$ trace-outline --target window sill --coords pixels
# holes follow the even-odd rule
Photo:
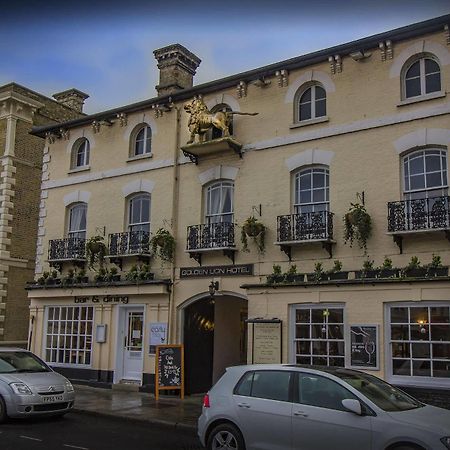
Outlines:
[[[81,172],[88,171],[90,170],[90,166],[82,166],[84,167],[79,167],[72,169],[68,171],[68,174],[77,173]]]
[[[440,92],[435,92],[433,93],[415,97],[410,98],[403,100],[399,103],[398,102],[397,107],[400,107],[406,105],[413,104],[421,102],[439,98],[442,98],[446,96],[446,92],[442,91],[438,91]]]
[[[315,118],[296,123],[290,125],[289,129],[294,129],[310,125],[327,122],[329,121],[329,117],[327,116],[322,116],[324,117]]]
[[[153,154],[151,153],[147,153],[149,154],[146,154],[130,157],[126,160],[126,162],[130,162],[137,161],[144,159],[148,159],[153,157]]]

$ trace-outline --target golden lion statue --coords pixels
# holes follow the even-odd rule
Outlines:
[[[241,115],[249,115],[254,116],[259,113],[247,113],[231,111],[211,113],[203,101],[201,97],[195,97],[193,100],[185,104],[183,109],[190,114],[188,125],[190,133],[190,139],[187,144],[192,144],[195,140],[195,136],[199,137],[199,142],[204,142],[206,138],[206,133],[210,128],[214,127],[222,131],[224,137],[230,136],[229,127],[231,121],[231,117],[236,114]]]

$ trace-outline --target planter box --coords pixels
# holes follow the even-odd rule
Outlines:
[[[300,282],[304,282],[304,280],[305,274],[287,274],[285,277],[284,281],[288,283]]]
[[[333,272],[328,274],[329,281],[330,280],[347,280],[348,278],[348,271],[344,271],[340,272]]]
[[[447,267],[439,267],[433,268],[429,267],[427,272],[427,276],[430,277],[448,276],[449,270],[449,268]]]
[[[372,270],[368,270],[364,271],[364,270],[359,271],[355,271],[355,278],[358,279],[373,279],[378,278],[380,270],[374,269]]]
[[[404,272],[406,277],[416,278],[425,277],[427,274],[427,269],[425,268],[419,268],[415,269],[405,269],[405,271]]]
[[[399,270],[397,269],[381,269],[379,273],[379,278],[393,278],[398,277],[398,274]]]
[[[89,278],[86,276],[87,277],[83,277],[80,279],[75,279],[76,283],[78,284],[83,283],[87,283],[89,282]]]
[[[121,276],[119,275],[114,275],[111,277],[111,281],[116,282],[120,281],[121,280]]]
[[[316,273],[307,273],[306,275],[308,283],[309,282],[317,282],[327,280],[327,276],[325,273],[321,274],[320,278],[318,280]]]
[[[268,284],[281,283],[284,281],[284,276],[282,275],[276,275],[272,274],[268,276],[267,277],[267,282]]]

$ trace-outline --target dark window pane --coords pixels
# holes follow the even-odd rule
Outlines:
[[[424,323],[428,322],[428,308],[426,307],[414,307],[410,308],[410,319],[411,323]]]
[[[135,155],[140,155],[144,153],[144,141],[136,141],[135,151]]]
[[[426,164],[426,170],[427,172],[440,171],[441,169],[441,157],[438,155],[427,155],[425,160]]]
[[[262,371],[254,373],[252,388],[251,393],[252,397],[262,398],[283,401],[289,401],[289,386],[291,373],[286,371]]]
[[[437,92],[441,90],[441,82],[440,75],[441,74],[437,73],[435,74],[427,75],[425,79],[425,92],[428,93]]]
[[[321,117],[326,116],[326,100],[317,100],[315,104],[315,113],[316,117]]]
[[[321,365],[326,366],[327,364],[327,358],[321,357],[313,357],[312,360],[312,364],[315,365]]]
[[[436,341],[449,341],[450,343],[450,325],[432,325],[431,328],[431,340]]]
[[[435,173],[427,174],[426,177],[427,188],[433,187],[437,187],[442,186],[441,174],[442,173],[439,172]]]
[[[252,372],[245,374],[243,378],[241,380],[235,392],[236,395],[246,396],[250,396],[251,392],[252,383],[253,377],[253,372]]]
[[[307,190],[311,188],[311,173],[302,173],[300,176],[300,190]]]
[[[431,376],[431,362],[429,361],[420,361],[416,360],[414,361],[413,362],[413,376],[427,376],[427,377]]]
[[[408,308],[398,307],[394,307],[396,308],[391,308],[391,323],[408,323]]]
[[[316,86],[315,89],[315,96],[316,100],[319,99],[324,99],[326,98],[326,94],[325,90],[321,87],[320,86]]]
[[[431,323],[449,323],[450,321],[450,311],[449,307],[431,307],[430,309]]]
[[[321,189],[317,190],[314,190],[313,193],[313,202],[315,202],[316,203],[325,201],[325,190]]]
[[[416,77],[420,75],[420,61],[416,61],[415,63],[411,65],[411,66],[406,73],[406,78]]]
[[[312,101],[311,100],[311,88],[308,88],[302,95],[300,101],[300,103],[304,103]]]
[[[444,359],[450,359],[450,344],[432,344],[433,350],[433,358]]]
[[[311,104],[309,103],[301,105],[300,106],[300,118],[299,116],[300,121],[307,120],[311,119]]]
[[[410,356],[410,344],[408,343],[392,343],[392,357],[409,358]]]
[[[296,353],[299,354],[310,355],[311,353],[311,342],[309,341],[297,341],[296,344]]]
[[[392,326],[391,327],[391,336],[392,340],[409,340],[409,329],[408,325],[394,325]]]
[[[433,73],[435,72],[439,72],[440,70],[440,68],[437,62],[431,59],[427,59],[429,58],[425,59],[425,74]]]
[[[315,355],[327,355],[327,342],[325,341],[312,341],[312,354]]]
[[[411,369],[410,360],[399,360],[395,359],[397,360],[393,360],[393,375],[405,375],[410,376],[411,374]]]
[[[312,325],[312,337],[316,339],[320,339],[321,338],[325,339],[326,337],[326,326],[317,324],[318,325]]]
[[[405,81],[406,91],[406,98],[414,97],[417,96],[421,95],[421,90],[420,79],[418,78],[414,78]]]
[[[427,325],[411,325],[411,340],[420,341],[428,341],[429,339],[429,326]]]
[[[313,187],[316,188],[324,187],[325,185],[325,177],[324,173],[314,173],[313,176]]]
[[[297,364],[305,364],[310,365],[311,363],[311,357],[307,357],[301,356],[303,357],[297,357],[296,360]]]
[[[329,342],[329,354],[335,356],[344,356],[344,342]]]
[[[329,366],[339,367],[343,367],[345,366],[345,362],[344,358],[336,358],[330,357],[329,360]]]
[[[440,361],[433,361],[433,376],[436,377],[449,378],[450,376],[450,362]]]
[[[328,328],[328,338],[331,339],[344,339],[343,334],[343,326],[341,325],[329,325]]]
[[[430,346],[428,343],[422,344],[414,344],[413,342],[412,347],[412,354],[413,358],[429,358],[431,357],[430,350]]]
[[[410,188],[411,190],[424,189],[425,187],[425,179],[424,175],[416,175],[410,177]]]
[[[307,191],[301,191],[300,194],[300,203],[310,203],[311,201],[311,191],[309,190]]]
[[[313,309],[312,312],[312,323],[323,323],[326,315],[326,310],[322,309]]]
[[[310,321],[310,310],[306,309],[297,309],[296,312],[296,322],[301,323],[309,323]]]
[[[411,175],[424,173],[424,160],[421,152],[418,156],[413,157],[409,158],[409,166]]]
[[[309,325],[300,325],[296,326],[296,338],[310,338],[310,329]]]

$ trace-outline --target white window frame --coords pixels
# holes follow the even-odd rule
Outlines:
[[[313,166],[311,167],[304,167],[298,170],[293,173],[293,202],[292,202],[294,214],[301,214],[300,210],[302,206],[306,206],[311,205],[313,210],[310,212],[315,212],[315,205],[325,205],[325,211],[329,211],[330,203],[329,196],[329,167],[325,166]],[[307,173],[308,171],[311,175],[311,183],[312,201],[308,203],[300,203],[301,192],[300,187],[300,179],[302,175]],[[313,181],[313,177],[314,173],[324,174],[325,180],[328,180],[328,186],[325,182],[325,185],[320,187],[314,187]],[[314,202],[313,197],[314,190],[321,190],[324,189],[326,193],[325,196],[325,200],[320,202]],[[298,200],[297,197],[297,192],[298,194]]]
[[[349,360],[350,356],[347,347],[347,328],[346,305],[343,303],[325,303],[315,304],[307,303],[301,304],[294,304],[290,305],[289,330],[289,338],[290,342],[289,349],[289,359],[291,364],[296,364],[296,340],[303,340],[296,337],[296,311],[299,309],[343,309],[343,320],[342,324],[343,330],[343,338],[338,340],[334,339],[322,339],[319,341],[334,342],[342,342],[344,349],[344,354],[342,358],[344,365],[341,367],[348,367]],[[325,356],[327,358],[335,356],[329,354],[329,347]],[[318,339],[312,339],[312,335],[310,332],[310,339],[303,339],[311,342]],[[310,357],[313,356],[311,351]],[[319,354],[314,356],[320,356]]]
[[[226,216],[231,216],[231,221],[226,223],[233,223],[234,219],[234,181],[230,180],[219,180],[221,181],[216,181],[208,185],[205,189],[205,224],[216,223],[221,223],[226,222],[222,219]],[[214,190],[220,190],[220,206],[222,204],[221,213],[210,213],[211,209],[211,192]],[[231,187],[231,211],[223,213],[224,187],[228,188]],[[220,219],[219,222],[212,222],[210,218],[218,218]]]
[[[390,312],[391,308],[402,307],[423,307],[429,308],[434,307],[450,307],[450,301],[432,301],[410,302],[407,301],[403,302],[393,302],[385,303],[385,344],[384,348],[385,358],[385,379],[390,383],[398,385],[437,388],[450,388],[450,378],[439,378],[416,376],[393,375],[392,355],[391,346],[391,317]],[[439,343],[450,343],[450,341],[439,341]],[[415,342],[410,339],[410,340],[401,342]],[[412,355],[410,355],[410,359],[413,360]],[[431,362],[433,360],[431,355],[430,360]],[[430,340],[426,342],[434,342]]]
[[[133,151],[131,156],[137,158],[147,156],[152,154],[152,132],[151,127],[147,124],[143,124],[137,129],[134,135],[133,144]],[[138,142],[143,142],[143,153],[137,153],[137,148]],[[144,130],[144,135],[143,139],[138,139],[139,134]]]
[[[318,119],[327,118],[327,93],[325,87],[318,83],[313,83],[315,84],[310,84],[301,88],[298,92],[295,103],[296,107],[295,116],[295,123],[302,123]],[[300,114],[300,104],[311,103],[311,117],[307,119],[301,119]],[[325,102],[325,114],[323,115],[317,116],[316,109],[316,100],[321,100]],[[322,99],[316,99],[316,87],[322,88],[325,93],[325,97]],[[311,90],[311,98],[310,102],[305,102],[301,103],[302,96],[309,90]]]
[[[89,167],[90,153],[90,144],[88,138],[81,138],[74,144],[72,152],[72,158],[71,169],[75,170]],[[81,151],[83,152],[82,157],[82,164],[78,165],[78,157]]]
[[[442,91],[442,69],[438,59],[430,55],[424,55],[414,58],[405,68],[402,77],[403,100],[417,99],[429,96],[438,93]],[[439,72],[433,72],[430,74],[440,73],[440,81],[441,87],[439,91],[426,92],[426,85],[425,62],[426,59],[432,60],[437,64],[439,68]],[[407,96],[406,86],[407,74],[410,68],[419,61],[419,76],[414,78],[420,78],[420,94],[415,96]]]
[[[63,367],[86,368],[93,367],[94,332],[95,318],[95,306],[85,305],[45,305],[44,324],[44,329],[42,347],[42,359],[48,364],[53,367]],[[78,332],[77,334],[61,333],[61,312],[63,308],[72,309],[72,318],[74,317],[73,313],[75,308],[79,308],[80,312],[79,317],[81,317],[81,310],[86,308],[86,319],[88,316],[88,309],[91,309],[92,313],[92,319],[87,319],[83,321],[86,323],[91,323],[91,335],[86,333],[82,335]],[[56,360],[58,361],[58,356],[60,351],[76,351],[78,360],[78,352],[82,351],[90,353],[90,360],[89,364],[67,363],[54,362],[47,359],[47,349],[51,350],[56,350]],[[50,336],[56,336],[57,347],[47,347],[48,330],[49,320],[49,313],[51,308],[59,308],[59,319],[57,322],[57,333],[51,333]],[[61,347],[59,344],[60,340],[69,337],[70,341],[73,335],[77,337],[77,348],[66,350],[65,346]],[[86,344],[86,338],[90,335],[90,348],[81,349],[79,346],[79,340],[80,336],[85,336],[85,346]],[[67,322],[80,324],[81,319],[73,320],[65,320],[67,326]]]
[[[140,192],[129,197],[128,201],[127,222],[127,231],[132,232],[134,227],[148,225],[148,230],[141,230],[146,231],[150,233],[151,227],[151,194],[143,192]],[[132,216],[132,209],[133,201],[134,201],[140,198],[147,199],[149,203],[149,216],[148,221],[142,221],[134,223],[135,222],[131,222]],[[140,213],[140,217],[142,220],[142,207]],[[137,229],[133,231],[138,231]]]
[[[86,239],[87,219],[87,210],[88,206],[87,203],[86,203],[81,202],[70,205],[69,204],[68,210],[67,233],[67,237],[70,238],[75,238]],[[72,217],[72,213],[75,208],[84,208],[85,210],[86,222],[86,229],[71,230]],[[77,235],[81,233],[85,234],[83,238]]]

